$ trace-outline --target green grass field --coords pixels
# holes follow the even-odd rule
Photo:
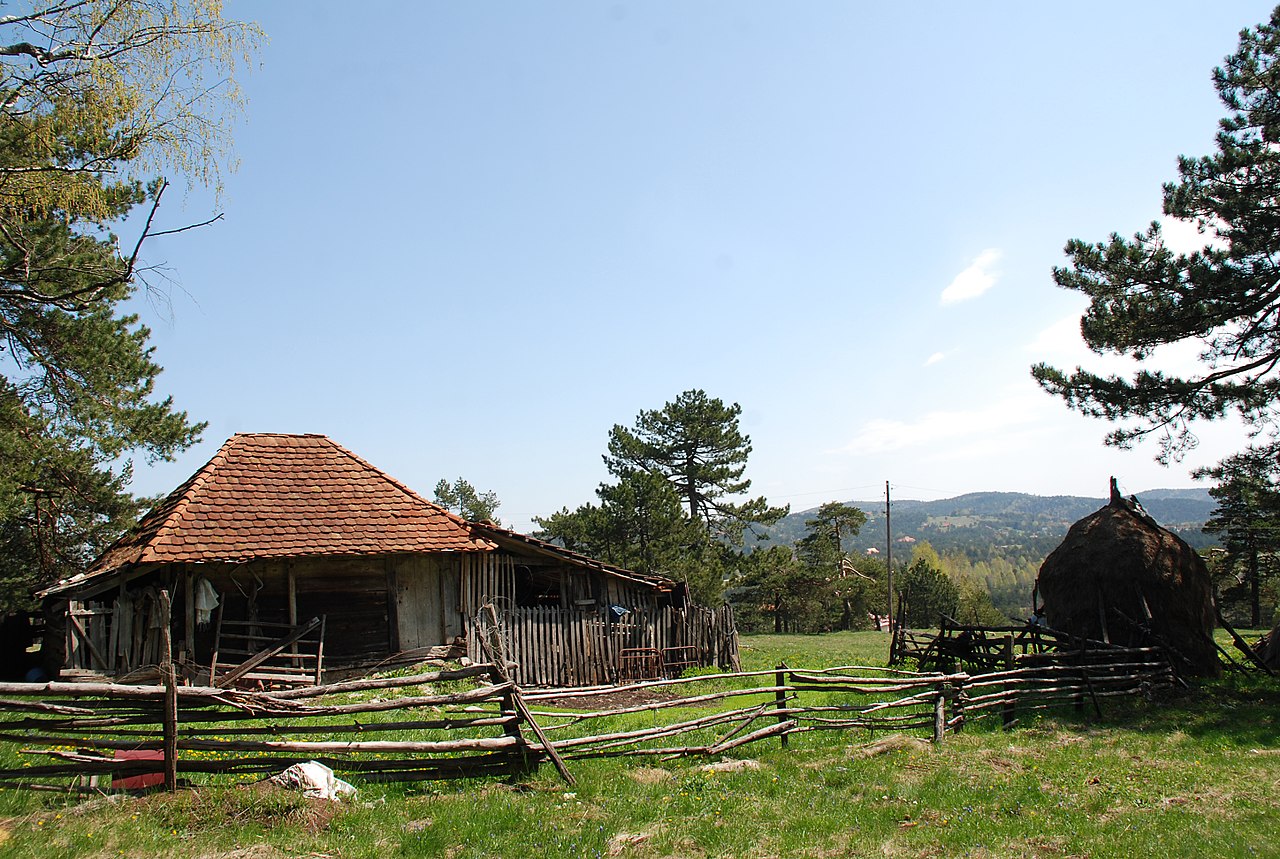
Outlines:
[[[0,857],[111,856],[235,857],[336,856],[559,857],[766,856],[993,857],[1280,856],[1280,682],[1236,675],[1155,701],[1108,702],[1103,721],[1043,718],[1003,732],[995,720],[971,727],[937,747],[914,740],[879,743],[865,732],[804,734],[783,750],[776,739],[739,748],[725,771],[707,771],[704,760],[585,760],[570,763],[579,785],[568,789],[549,767],[514,785],[488,781],[362,786],[356,799],[333,803],[250,786],[214,786],[167,795],[71,800],[60,794],[0,790]],[[875,632],[817,636],[757,636],[743,639],[744,669],[764,669],[783,661],[794,667],[884,664],[886,637]]]

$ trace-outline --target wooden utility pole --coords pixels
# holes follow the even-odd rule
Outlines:
[[[891,506],[890,501],[890,483],[886,479],[885,501],[886,523],[886,557],[888,613],[889,630],[892,636],[894,628],[893,624],[894,618],[894,600],[892,554]]]

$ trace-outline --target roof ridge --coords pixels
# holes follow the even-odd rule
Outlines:
[[[270,432],[235,432],[230,438],[245,437],[275,437],[298,438],[329,438],[325,435],[320,433],[292,433]]]

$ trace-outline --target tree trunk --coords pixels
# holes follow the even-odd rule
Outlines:
[[[1255,546],[1250,546],[1249,576],[1250,580],[1250,587],[1251,629],[1257,629],[1261,627],[1259,570],[1258,565],[1258,553]]]

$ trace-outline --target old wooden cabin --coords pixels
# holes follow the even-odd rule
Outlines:
[[[68,674],[142,675],[159,661],[165,626],[162,591],[171,605],[167,629],[175,659],[193,683],[308,683],[429,657],[483,658],[480,641],[496,616],[508,658],[520,664],[519,680],[526,684],[578,686],[678,670],[685,665],[735,665],[738,643],[728,607],[712,610],[689,604],[681,582],[627,571],[491,524],[466,521],[422,497],[328,438],[318,435],[238,434],[84,572],[54,584],[43,593],[53,625],[46,635],[47,664]]]

